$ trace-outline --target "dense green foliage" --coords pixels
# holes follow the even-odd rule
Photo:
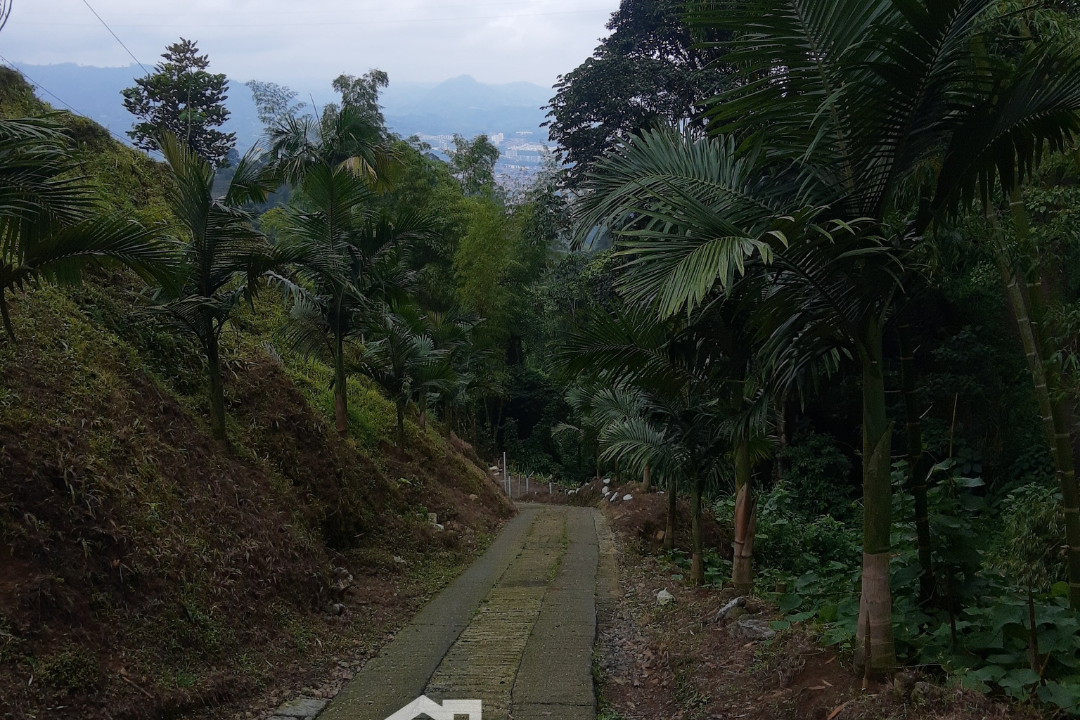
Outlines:
[[[159,141],[163,133],[170,133],[192,148],[195,154],[217,167],[226,166],[229,153],[235,144],[235,134],[217,130],[230,116],[223,102],[227,99],[227,81],[224,74],[208,73],[209,60],[206,55],[199,55],[197,43],[182,38],[179,43],[170,44],[163,56],[164,62],[156,64],[154,73],[135,80],[136,85],[123,91],[125,108],[139,120],[128,134],[141,149],[160,150]]]

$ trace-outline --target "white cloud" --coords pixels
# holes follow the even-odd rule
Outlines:
[[[259,0],[89,0],[91,4],[144,65],[156,63],[166,44],[182,36],[199,41],[200,48],[211,56],[211,69],[238,79],[261,78],[303,86],[313,82],[324,83],[341,72],[358,74],[376,66],[390,73],[391,81],[437,81],[467,73],[486,83],[524,80],[550,86],[558,75],[576,67],[592,52],[619,0],[445,0],[358,1],[328,0]],[[0,51],[8,60],[33,64],[72,62],[88,65],[128,65],[132,59],[80,0],[14,0],[13,13],[0,38]]]

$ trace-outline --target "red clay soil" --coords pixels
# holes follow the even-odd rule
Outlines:
[[[1005,705],[975,692],[946,688],[911,673],[862,689],[862,679],[851,670],[850,657],[819,645],[808,631],[796,626],[767,641],[750,641],[738,627],[738,618],[717,621],[716,614],[731,595],[721,590],[688,587],[670,577],[676,570],[658,558],[640,553],[640,530],[627,532],[625,520],[613,512],[623,597],[611,615],[600,619],[598,659],[598,688],[601,699],[601,717],[611,720],[684,720],[714,718],[749,720],[899,720],[903,719],[952,720],[1031,719],[1041,717],[1036,711]],[[751,597],[742,616],[768,621],[781,618],[769,604]],[[674,594],[675,602],[659,608],[655,595],[663,588]]]
[[[310,408],[273,359],[263,355],[232,363],[227,374],[229,413],[244,444],[228,449],[210,439],[194,414],[143,372],[129,350],[69,312],[53,290],[45,301],[14,317],[24,342],[0,346],[0,541],[0,719],[95,718],[114,720],[181,716],[208,708],[235,709],[259,696],[269,705],[293,690],[335,683],[337,674],[370,654],[440,586],[470,561],[513,510],[465,444],[417,437],[408,451],[378,454],[379,467],[349,442],[339,439],[327,419]],[[447,530],[438,533],[420,511],[436,512]]]

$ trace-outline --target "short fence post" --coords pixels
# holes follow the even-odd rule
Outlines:
[[[528,495],[529,493],[529,476],[526,476],[526,485],[525,494]]]

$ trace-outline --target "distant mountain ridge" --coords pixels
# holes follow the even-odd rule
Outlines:
[[[468,137],[480,134],[531,132],[540,140],[547,140],[546,130],[540,127],[545,120],[546,110],[542,109],[552,96],[552,90],[532,83],[484,84],[467,74],[438,83],[392,82],[381,98],[388,127],[402,136],[417,134],[444,135],[459,133]],[[30,79],[69,104],[76,111],[93,119],[123,138],[134,120],[122,105],[121,90],[134,84],[134,78],[144,74],[140,66],[112,67],[83,66],[74,64],[38,65],[15,63]],[[241,152],[255,143],[262,131],[250,93],[240,80],[231,79],[227,102],[231,115],[224,129],[236,133]],[[319,105],[336,100],[328,79],[312,94]],[[297,99],[311,103],[307,87],[295,86],[302,96]],[[41,97],[57,107],[63,106],[46,92],[38,92]]]

